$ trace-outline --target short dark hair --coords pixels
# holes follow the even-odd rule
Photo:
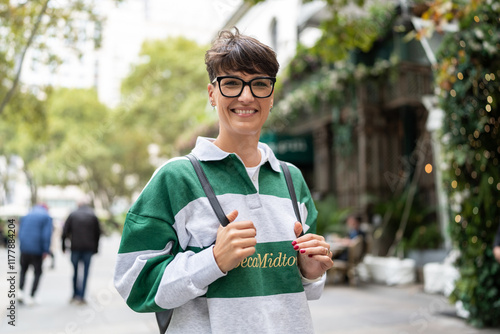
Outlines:
[[[256,74],[261,73],[272,77],[276,76],[279,69],[279,64],[277,60],[276,53],[268,46],[262,43],[255,38],[240,34],[239,30],[235,27],[235,34],[228,30],[220,31],[216,39],[213,41],[212,46],[205,54],[205,62],[210,81],[211,82],[219,75],[224,72],[228,73],[235,71],[243,72],[249,74]]]

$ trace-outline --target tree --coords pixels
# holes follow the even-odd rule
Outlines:
[[[37,200],[37,187],[36,177],[29,168],[30,164],[44,155],[45,149],[43,144],[47,137],[46,130],[47,121],[45,104],[35,96],[29,92],[16,92],[10,104],[10,109],[17,112],[5,114],[0,124],[0,156],[4,156],[6,161],[11,161],[15,155],[23,159],[23,171],[27,179],[31,192],[31,203],[34,204]],[[8,196],[10,189],[6,186],[9,182],[11,175],[6,173],[2,178],[2,186]]]
[[[346,59],[352,50],[357,49],[366,52],[370,50],[376,40],[384,36],[394,17],[394,4],[389,1],[341,0],[326,0],[328,17],[321,22],[320,27],[322,31],[322,35],[313,48],[314,53],[320,56],[324,61],[333,62]],[[244,0],[250,4],[256,4],[266,0]],[[302,2],[310,2],[314,0],[305,0]]]
[[[77,0],[73,1],[62,1],[40,0],[19,2],[15,1],[0,0],[0,20],[2,24],[2,30],[0,34],[0,117],[4,112],[5,108],[14,96],[19,85],[24,61],[27,53],[30,48],[36,49],[39,55],[34,61],[54,66],[60,61],[49,46],[51,41],[60,40],[66,44],[72,46],[77,53],[79,52],[77,45],[84,40],[93,39],[97,47],[100,42],[100,25],[103,18],[97,14],[96,5],[94,1]],[[81,31],[81,21],[94,25],[94,34],[90,37]]]
[[[109,217],[113,217],[111,209],[116,199],[123,198],[131,199],[133,193],[140,190],[143,184],[153,171],[153,167],[149,161],[147,136],[143,136],[141,132],[135,127],[125,127],[121,124],[119,114],[110,110],[98,101],[97,94],[94,89],[58,89],[51,94],[47,102],[48,118],[46,133],[47,138],[43,144],[44,154],[27,166],[36,177],[39,185],[77,185],[91,195],[94,201],[98,201],[103,208],[109,212]]]
[[[58,41],[72,48],[78,56],[81,52],[78,47],[79,43],[88,40],[93,40],[98,48],[100,41],[100,26],[103,18],[97,14],[96,2],[83,0],[69,1],[38,0],[32,1],[12,1],[0,0],[0,136],[2,144],[0,148],[0,155],[5,156],[6,160],[11,160],[13,156],[20,156],[24,161],[24,170],[31,188],[33,202],[37,201],[37,189],[36,176],[32,174],[28,167],[32,161],[42,157],[45,149],[42,144],[47,137],[45,132],[47,121],[46,117],[45,98],[50,92],[50,87],[36,87],[24,85],[20,80],[25,59],[30,49],[37,50],[37,56],[30,59],[34,63],[40,63],[55,68],[60,62],[54,50],[50,46],[51,42]],[[83,22],[93,25],[93,34],[89,35],[81,29]],[[8,192],[7,184],[9,175],[2,175],[2,187]],[[122,0],[112,0],[118,2]]]
[[[142,48],[141,55],[142,62],[134,66],[130,74],[124,81],[122,85],[122,100],[124,101],[120,107],[120,112],[124,126],[137,126],[150,141],[160,147],[160,156],[169,157],[177,154],[176,143],[179,138],[195,131],[198,126],[205,122],[213,122],[216,116],[206,112],[207,102],[207,88],[208,78],[203,61],[206,48],[184,38],[180,37],[145,42]]]

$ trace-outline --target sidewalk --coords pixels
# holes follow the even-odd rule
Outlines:
[[[362,284],[358,287],[338,286],[327,286],[320,300],[310,302],[315,329],[317,334],[417,334],[421,333],[436,334],[500,334],[500,329],[486,329],[480,330],[466,324],[464,320],[455,316],[455,310],[444,296],[425,294],[421,285],[414,285],[401,287],[370,284]]]
[[[113,287],[112,278],[119,240],[118,236],[102,238],[99,254],[92,259],[88,288],[88,304],[83,306],[70,305],[72,270],[68,254],[56,253],[56,269],[50,269],[50,260],[44,264],[44,271],[39,288],[39,304],[29,307],[16,304],[16,316],[15,327],[9,325],[6,311],[9,304],[6,271],[7,257],[4,249],[0,249],[0,303],[1,310],[0,333],[5,334],[12,333],[23,334],[158,334],[154,315],[135,313],[129,309]],[[462,320],[453,316],[453,309],[443,296],[429,295],[422,292],[421,286],[391,287],[368,284],[355,288],[344,286],[327,286],[321,300],[309,302],[317,334],[341,333],[356,334],[406,334],[421,333],[442,334],[447,333],[462,334],[499,334],[500,330],[479,330],[469,326]],[[30,287],[32,277],[28,275],[26,287]]]

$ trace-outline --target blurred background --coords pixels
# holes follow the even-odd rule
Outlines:
[[[360,257],[347,261],[346,270],[353,285],[368,281],[391,285],[421,283],[427,292],[444,295],[466,322],[478,327],[500,327],[500,266],[493,257],[493,241],[500,222],[500,118],[498,102],[500,97],[500,5],[497,1],[321,0],[183,0],[72,0],[0,1],[0,5],[0,231],[7,235],[7,219],[20,219],[35,203],[47,203],[57,235],[69,213],[83,200],[92,202],[108,236],[120,234],[126,212],[156,169],[172,157],[188,153],[199,136],[214,136],[217,132],[217,116],[208,103],[204,54],[218,31],[236,26],[242,33],[256,37],[276,50],[281,67],[275,93],[275,106],[261,138],[273,148],[278,158],[292,162],[302,170],[319,209],[318,232],[333,241],[347,232],[345,222],[349,214],[359,216],[367,243]],[[330,283],[339,283],[332,272]]]

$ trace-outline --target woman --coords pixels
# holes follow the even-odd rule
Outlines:
[[[260,132],[272,108],[274,83],[279,66],[274,51],[255,39],[242,35],[237,30],[234,34],[229,31],[222,31],[206,54],[205,60],[209,77],[208,96],[219,117],[219,133],[216,139],[199,138],[192,152],[199,160],[230,222],[226,227],[221,227],[204,193],[190,161],[185,157],[172,159],[157,170],[127,215],[115,273],[115,285],[130,307],[139,313],[175,309],[167,333],[288,333],[292,332],[313,333],[312,323],[307,300],[319,298],[325,282],[325,273],[333,264],[329,247],[323,237],[313,234],[317,212],[300,170],[290,165],[294,185],[304,226],[297,222],[284,177],[278,161],[269,147],[259,142]],[[304,229],[305,235],[298,237]]]

